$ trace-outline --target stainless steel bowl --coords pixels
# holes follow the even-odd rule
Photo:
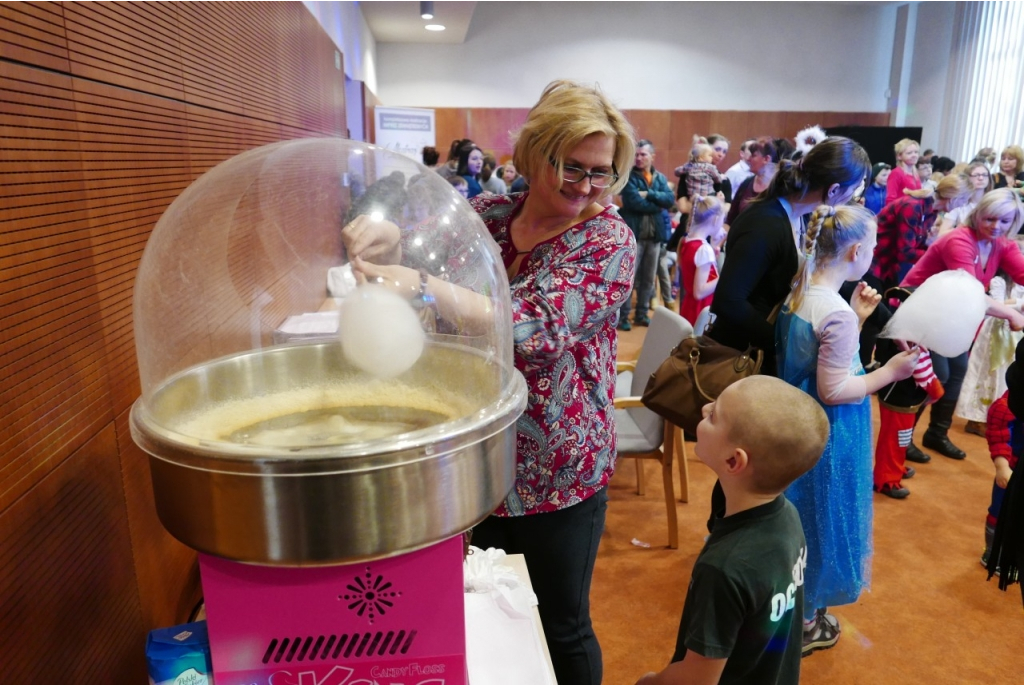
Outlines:
[[[132,437],[150,456],[156,506],[161,522],[181,542],[200,551],[243,562],[286,566],[336,564],[392,556],[435,543],[469,528],[495,510],[512,486],[515,469],[515,423],[526,404],[526,385],[519,371],[499,367],[493,358],[461,344],[432,340],[415,367],[394,382],[368,379],[348,365],[337,342],[280,346],[210,361],[174,376],[160,387],[146,405],[140,398],[131,409]],[[383,430],[393,433],[382,438],[374,417],[387,417]],[[412,425],[391,424],[391,419],[411,416]],[[361,428],[350,430],[353,414]]]

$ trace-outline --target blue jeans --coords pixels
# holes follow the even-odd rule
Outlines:
[[[648,316],[648,311],[653,294],[661,254],[662,244],[660,240],[637,240],[636,272],[633,292],[636,296],[637,308],[637,318],[644,318]],[[619,318],[620,323],[628,321],[632,308],[631,298],[627,298],[620,309]]]

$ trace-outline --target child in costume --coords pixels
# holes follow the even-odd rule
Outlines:
[[[708,239],[714,241],[723,230],[725,211],[723,203],[713,196],[698,196],[694,198],[690,219],[690,226],[685,239],[680,245],[678,262],[680,266],[681,278],[684,293],[680,307],[680,313],[692,326],[704,307],[710,306],[719,277],[715,251]]]
[[[808,560],[805,575],[804,654],[835,645],[841,630],[837,619],[826,611],[830,605],[854,603],[867,584],[871,550],[871,410],[867,395],[888,384],[911,375],[919,354],[916,350],[898,353],[880,368],[865,375],[859,355],[859,327],[881,301],[878,292],[860,282],[848,304],[837,292],[845,281],[859,280],[871,265],[877,230],[873,213],[859,205],[821,206],[811,215],[805,238],[805,260],[776,326],[776,343],[779,377],[819,400],[831,422],[831,433],[820,463],[786,489],[786,495],[799,511],[807,541]]]
[[[902,480],[912,478],[915,474],[913,467],[906,466],[907,452],[910,445],[918,413],[922,407],[941,398],[944,390],[932,368],[930,354],[919,347],[920,354],[912,376],[888,385],[878,390],[880,420],[879,435],[876,443],[873,476],[873,490],[894,499],[905,499],[911,491],[902,484]],[[895,340],[881,338],[876,341],[875,359],[882,364],[901,352],[901,348]],[[907,296],[909,291],[896,292],[900,289],[891,289],[887,294]],[[895,309],[899,302],[898,296],[889,299],[889,304]]]
[[[1000,510],[1007,486],[1020,455],[1024,449],[1024,426],[1008,408],[1008,391],[1002,394],[988,409],[986,427],[986,437],[996,473],[993,485],[991,502],[986,519],[985,532],[985,550],[981,558],[981,565],[987,566]]]

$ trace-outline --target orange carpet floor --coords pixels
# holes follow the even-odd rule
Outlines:
[[[835,647],[804,658],[801,683],[839,685],[913,684],[944,685],[1019,685],[1024,682],[1024,614],[1019,586],[1002,593],[978,563],[984,545],[983,530],[994,474],[984,438],[964,433],[962,420],[950,432],[952,440],[968,452],[967,460],[955,461],[936,455],[930,464],[917,465],[918,475],[905,483],[913,494],[901,502],[875,494],[874,553],[871,590],[855,604],[832,609],[843,625],[843,637]],[[643,673],[664,667],[671,655],[691,569],[703,542],[714,474],[693,456],[693,443],[687,443],[691,495],[689,503],[677,503],[681,541],[678,550],[668,550],[665,505],[658,463],[645,461],[647,494],[636,496],[636,460],[622,460],[609,488],[610,500],[606,529],[597,560],[591,595],[593,622],[603,650],[607,685],[632,684]],[[645,329],[619,334],[619,359],[636,358]]]

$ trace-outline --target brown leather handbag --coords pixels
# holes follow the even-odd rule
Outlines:
[[[717,342],[707,335],[683,339],[649,379],[641,400],[647,408],[688,432],[694,432],[702,417],[703,406],[714,401],[728,385],[759,372],[763,361],[763,351],[752,346],[743,352]]]

